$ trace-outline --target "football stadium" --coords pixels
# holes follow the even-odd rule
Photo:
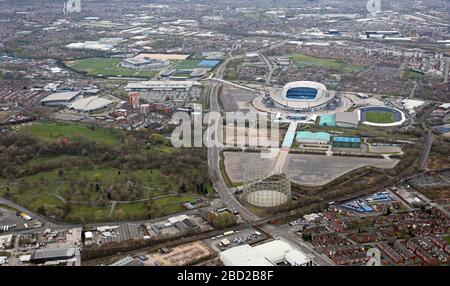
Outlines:
[[[327,90],[326,86],[320,83],[309,81],[299,81],[297,82],[293,82],[287,83],[283,88],[271,88],[269,91],[270,96],[276,106],[280,108],[299,111],[313,111],[321,109],[334,109],[338,103],[339,99],[335,98],[336,92]]]
[[[366,125],[370,126],[379,127],[393,127],[402,125],[406,120],[405,114],[401,111],[395,108],[384,106],[368,106],[370,107],[365,107],[358,109],[358,113],[359,121]]]

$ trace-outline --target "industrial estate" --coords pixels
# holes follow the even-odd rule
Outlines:
[[[421,266],[450,264],[450,29],[450,8],[447,0],[415,1],[391,1],[374,10],[363,0],[342,1],[290,0],[271,1],[95,0],[0,1],[0,266],[333,266]],[[173,144],[175,130],[184,129],[191,146]],[[224,127],[208,138],[213,116]],[[245,119],[242,125],[233,124],[237,114]]]

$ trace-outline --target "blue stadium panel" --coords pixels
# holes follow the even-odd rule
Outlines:
[[[355,143],[360,143],[361,141],[362,140],[358,137],[334,137],[333,140],[334,142],[338,142]]]
[[[206,68],[212,68],[214,67],[219,63],[221,62],[218,60],[202,60],[197,66],[197,67]]]
[[[286,98],[293,99],[302,99],[311,100],[316,98],[318,91],[316,88],[302,87],[298,87],[296,88],[292,88],[288,90],[286,94]]]

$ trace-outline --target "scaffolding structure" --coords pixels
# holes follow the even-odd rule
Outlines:
[[[286,174],[280,170],[271,170],[267,171],[250,169],[244,169],[244,180],[243,189],[244,197],[247,202],[255,206],[264,208],[271,207],[275,207],[283,204],[287,202],[291,199],[291,184],[290,180]]]

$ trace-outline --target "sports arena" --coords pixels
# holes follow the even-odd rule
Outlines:
[[[336,92],[327,90],[326,86],[318,82],[306,81],[299,81],[297,82],[292,82],[287,84],[282,88],[271,88],[269,91],[270,97],[273,101],[276,107],[292,110],[301,111],[313,111],[326,108],[334,109],[338,103],[336,102],[337,98],[335,98]]]
[[[401,111],[395,108],[384,106],[370,106],[368,107],[363,107],[357,110],[357,114],[358,112],[359,121],[366,125],[370,126],[379,127],[392,127],[399,126],[405,123],[406,119],[405,114]]]

